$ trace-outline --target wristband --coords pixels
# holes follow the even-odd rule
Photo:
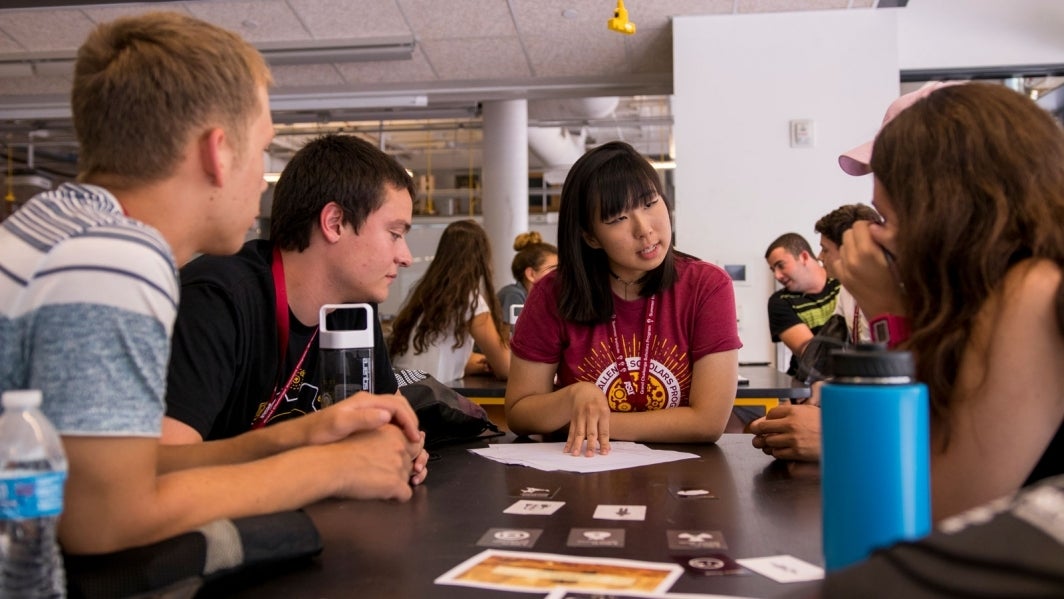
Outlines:
[[[893,314],[885,314],[874,318],[869,321],[872,339],[876,343],[885,343],[889,349],[894,349],[895,347],[909,338],[911,332],[909,318]]]

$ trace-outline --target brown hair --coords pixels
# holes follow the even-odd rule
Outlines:
[[[517,235],[512,248],[518,253],[514,256],[511,266],[511,272],[515,280],[519,283],[524,284],[524,274],[526,269],[530,267],[537,270],[542,266],[548,256],[555,256],[559,253],[557,247],[543,241],[540,232],[532,231]]]
[[[474,220],[459,220],[448,225],[441,236],[436,252],[425,273],[412,290],[394,321],[388,344],[392,356],[404,354],[412,346],[416,354],[423,353],[431,344],[451,334],[455,336],[454,350],[462,346],[469,334],[469,315],[476,306],[476,295],[482,296],[490,308],[490,313],[497,331],[502,331],[501,309],[493,287],[490,243],[484,230]]]
[[[880,217],[872,207],[862,203],[843,205],[820,218],[815,224],[814,228],[815,232],[831,241],[837,246],[841,246],[843,234],[852,227],[855,222],[860,220],[878,222]]]
[[[908,299],[913,332],[907,346],[915,354],[917,377],[929,386],[933,412],[943,423],[960,363],[977,314],[1014,264],[1029,257],[1046,258],[1064,268],[1064,134],[1050,115],[1025,96],[999,85],[973,83],[941,88],[908,108],[882,129],[875,141],[871,167],[898,215],[897,258]],[[1064,290],[1057,290],[1057,324],[1064,335]]]
[[[789,232],[781,235],[771,243],[765,253],[765,259],[768,259],[769,255],[777,248],[784,248],[789,253],[797,258],[803,251],[813,256],[812,248],[806,239],[798,233]]]
[[[260,109],[258,87],[271,84],[270,73],[259,51],[234,33],[189,16],[170,12],[154,12],[119,19],[97,26],[78,50],[71,99],[73,118],[80,146],[79,169],[82,180],[101,174],[114,178],[115,185],[132,186],[161,180],[172,174],[190,137],[205,127],[219,126],[226,130],[233,150],[240,156],[251,122]]]
[[[330,202],[336,202],[342,209],[345,223],[349,223],[357,234],[368,217],[380,208],[384,201],[388,186],[407,191],[413,199],[416,194],[412,178],[399,163],[372,143],[351,135],[332,134],[319,137],[307,143],[288,162],[275,186],[271,213],[270,238],[279,249],[300,252],[309,247],[311,236],[323,208]]]

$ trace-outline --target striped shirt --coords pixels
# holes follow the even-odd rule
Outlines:
[[[43,412],[62,434],[100,436],[156,436],[160,434],[172,329],[179,297],[177,270],[169,245],[156,230],[126,216],[116,198],[102,187],[66,183],[55,190],[38,195],[0,225],[0,389],[40,389],[43,394]]]

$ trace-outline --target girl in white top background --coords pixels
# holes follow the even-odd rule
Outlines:
[[[424,370],[443,382],[467,375],[490,374],[505,381],[509,373],[510,352],[501,334],[503,324],[499,302],[492,288],[491,247],[485,231],[474,220],[461,220],[449,224],[442,234],[434,257],[423,277],[417,282],[393,322],[389,345],[394,368]],[[475,345],[481,352],[474,352]]]

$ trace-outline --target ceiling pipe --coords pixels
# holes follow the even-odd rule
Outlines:
[[[574,133],[563,127],[529,127],[528,134],[529,149],[544,165],[544,181],[550,185],[559,185],[563,183],[569,169],[586,151],[587,128],[580,128],[579,133]],[[619,104],[619,97],[595,97],[529,101],[529,120],[542,119],[593,120],[611,117]]]

